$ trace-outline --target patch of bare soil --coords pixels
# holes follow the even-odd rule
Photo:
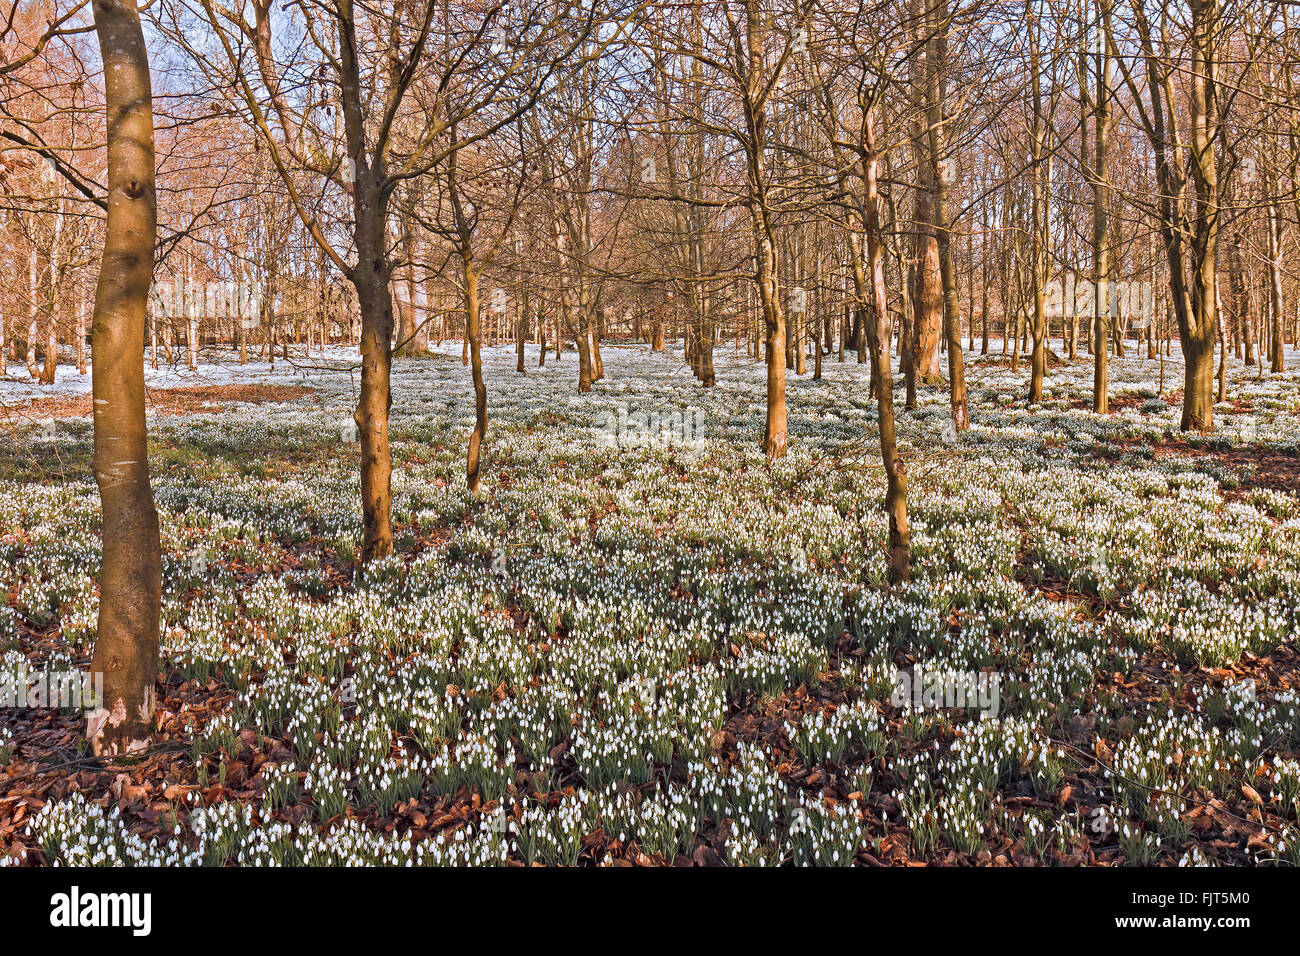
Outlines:
[[[1266,489],[1300,494],[1300,458],[1285,450],[1263,445],[1237,445],[1227,449],[1209,449],[1192,446],[1179,441],[1165,441],[1151,445],[1156,458],[1203,458],[1234,469],[1241,477],[1241,491]]]
[[[1200,460],[1230,469],[1240,478],[1240,487],[1224,490],[1225,495],[1238,497],[1251,491],[1268,489],[1300,495],[1300,457],[1288,450],[1260,444],[1241,444],[1226,448],[1210,448],[1194,445],[1175,439],[1152,441],[1139,438],[1112,438],[1104,445],[1116,454],[1141,448],[1149,448],[1156,459]],[[1104,450],[1098,453],[1110,458]]]
[[[1130,392],[1117,395],[1109,396],[1107,403],[1109,411],[1113,412],[1138,408],[1149,399],[1139,394]],[[1070,408],[1090,411],[1093,407],[1091,394],[1072,399],[1070,403]]]
[[[232,403],[260,404],[292,401],[313,393],[315,389],[299,386],[247,384],[215,385],[146,390],[146,407],[157,415],[176,416],[225,410]],[[91,394],[67,398],[39,398],[8,406],[0,406],[0,419],[66,418],[89,417],[93,408]]]
[[[1022,351],[1017,358],[1009,353],[1003,353],[992,349],[986,354],[967,354],[966,363],[973,365],[1011,365],[1016,364],[1028,368],[1032,358],[1032,350]],[[1070,364],[1068,360],[1064,359],[1049,347],[1045,349],[1047,364],[1049,368],[1065,367]]]

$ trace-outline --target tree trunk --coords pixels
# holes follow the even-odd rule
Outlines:
[[[1270,372],[1279,374],[1285,370],[1284,349],[1285,341],[1282,318],[1281,251],[1282,247],[1282,217],[1277,202],[1270,202],[1267,215],[1268,267],[1272,322],[1270,336]]]
[[[87,371],[85,341],[86,333],[85,324],[84,303],[79,294],[76,303],[76,365],[78,373],[84,375]],[[3,343],[0,341],[0,356],[3,356]],[[156,369],[156,349],[154,359],[154,366]]]
[[[593,381],[599,381],[605,377],[600,345],[600,339],[603,323],[602,310],[597,309],[595,315],[596,321],[591,323],[590,329],[591,364]]]
[[[938,384],[942,379],[938,357],[943,298],[939,245],[933,232],[933,215],[930,191],[923,186],[918,192],[916,204],[916,226],[914,236],[914,249],[916,263],[913,271],[911,341],[911,369],[916,379],[926,384]],[[909,392],[909,407],[915,404]]]
[[[55,314],[52,310],[47,322],[47,331],[44,363],[39,380],[41,384],[54,384],[57,375],[58,338],[57,333],[57,320]]]
[[[372,261],[363,260],[358,268],[356,287],[362,319],[360,348],[362,364],[360,394],[354,417],[358,427],[361,452],[360,474],[363,520],[363,562],[386,556],[393,551],[393,532],[391,518],[391,453],[388,430],[391,399],[391,350],[394,319],[391,295],[382,265],[378,274],[371,269]]]
[[[394,316],[388,264],[385,257],[385,201],[380,195],[380,172],[359,168],[354,193],[358,262],[351,277],[357,293],[361,319],[360,346],[362,368],[359,400],[354,415],[358,428],[361,452],[360,474],[363,520],[363,561],[384,557],[393,551],[393,532],[391,516],[391,452],[389,436],[389,414],[391,403],[391,365]]]
[[[929,36],[925,57],[926,69],[927,144],[929,155],[928,173],[933,196],[930,215],[939,261],[944,333],[947,347],[950,389],[950,405],[953,425],[958,433],[969,429],[969,415],[961,338],[961,323],[947,203],[947,182],[945,176],[939,174],[940,164],[946,162],[947,142],[945,108],[946,103],[947,33],[948,27],[947,0],[940,0],[930,7],[927,16],[934,18],[933,29],[926,29]]]
[[[516,372],[526,374],[525,359],[525,340],[527,332],[527,316],[528,312],[525,298],[525,303],[521,308],[516,321],[516,349],[517,363]]]
[[[1039,24],[1036,20],[1030,28],[1030,65],[1032,97],[1031,158],[1032,185],[1031,194],[1031,257],[1033,309],[1029,330],[1032,338],[1031,371],[1028,399],[1030,405],[1041,404],[1046,370],[1046,346],[1047,324],[1045,305],[1045,285],[1047,280],[1049,259],[1049,221],[1051,198],[1051,160],[1047,153],[1048,120],[1045,115],[1042,90],[1042,74],[1039,55]]]
[[[763,445],[769,460],[785,455],[788,440],[785,386],[786,378],[785,356],[786,334],[784,313],[778,300],[775,275],[775,251],[762,214],[755,209],[755,228],[758,234],[758,284],[766,331],[766,400],[767,409]]]
[[[480,453],[487,426],[486,390],[482,372],[481,346],[480,309],[478,283],[479,277],[473,262],[465,257],[464,264],[465,302],[468,340],[470,348],[471,371],[475,400],[475,424],[470,437],[467,459],[467,488],[473,494],[478,494],[479,488]]]
[[[413,216],[406,214],[401,217],[403,251],[406,261],[404,284],[406,289],[405,302],[401,304],[398,337],[398,346],[394,354],[401,356],[412,356],[427,355],[429,351],[428,345],[427,302],[424,320],[416,313],[417,284],[415,276],[415,261],[416,243]]]
[[[866,329],[872,360],[872,376],[876,388],[882,461],[886,475],[886,491],[885,508],[889,524],[888,539],[888,580],[894,584],[906,580],[910,573],[910,536],[907,511],[907,473],[897,449],[892,373],[889,354],[890,322],[885,284],[883,246],[880,233],[878,179],[878,159],[875,147],[874,114],[868,113],[864,119],[865,154],[864,163],[867,259],[869,268],[872,320]],[[861,262],[860,245],[854,244],[855,267]]]
[[[93,753],[102,756],[141,752],[151,744],[155,703],[161,598],[161,551],[158,519],[149,478],[143,363],[146,314],[153,269],[156,226],[154,136],[148,55],[135,0],[100,0],[92,6],[105,74],[108,169],[107,223],[93,318],[94,470],[103,508],[103,551],[98,622],[91,672],[102,677],[103,698],[87,718],[87,738]]]

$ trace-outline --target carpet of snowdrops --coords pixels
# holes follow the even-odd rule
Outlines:
[[[952,433],[944,390],[922,389],[920,407],[899,415],[909,472],[914,575],[906,586],[886,587],[881,472],[865,365],[826,359],[823,379],[789,378],[790,454],[769,467],[760,451],[763,369],[723,345],[716,389],[700,390],[677,352],[605,345],[606,379],[579,396],[573,353],[518,375],[512,348],[486,351],[491,422],[479,499],[463,489],[473,392],[457,346],[396,364],[393,391],[395,556],[358,570],[357,446],[350,418],[358,377],[342,351],[303,362],[167,373],[183,385],[210,380],[310,385],[305,399],[150,420],[165,556],[158,750],[137,764],[97,765],[76,748],[81,721],[74,713],[0,710],[0,852],[7,863],[135,865],[306,864],[664,864],[1121,863],[1294,865],[1300,858],[1300,683],[1292,641],[1300,599],[1300,499],[1225,453],[1245,446],[1280,462],[1300,455],[1300,378],[1233,366],[1215,435],[1178,436],[1179,361],[1167,360],[1164,399],[1157,392],[1158,363],[1138,353],[1110,361],[1115,415],[1090,413],[1090,365],[1050,368],[1043,405],[1025,408],[1027,366],[970,354],[971,431]],[[21,423],[0,439],[0,651],[0,676],[88,665],[97,604],[98,497],[89,473],[90,422]],[[998,677],[997,708],[924,706],[891,698],[900,671]],[[0,382],[0,400],[33,398],[41,389]]]

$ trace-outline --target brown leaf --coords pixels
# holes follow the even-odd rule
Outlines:
[[[196,786],[179,784],[172,784],[164,789],[163,794],[164,799],[171,801],[180,800],[184,800],[188,794],[198,789]]]
[[[1184,815],[1184,819],[1196,830],[1203,831],[1211,828],[1214,824],[1213,814],[1208,809],[1203,806],[1197,806]]]
[[[706,844],[702,844],[695,849],[692,856],[693,860],[697,866],[719,866],[723,865],[723,861],[713,849]]]

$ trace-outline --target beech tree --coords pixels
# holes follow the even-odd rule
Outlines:
[[[890,85],[892,60],[905,42],[881,22],[879,7],[863,5],[848,19],[836,10],[826,19],[826,41],[818,46],[820,57],[826,57],[825,67],[814,66],[829,163],[834,181],[834,195],[843,202],[843,224],[848,233],[854,305],[872,362],[872,382],[877,401],[881,453],[886,477],[885,509],[889,523],[887,547],[889,580],[904,581],[910,574],[910,537],[907,512],[907,473],[897,445],[890,344],[892,331],[884,262],[885,246],[881,215],[880,174],[882,147],[877,120]]]
[[[1175,45],[1171,34],[1183,27],[1168,11],[1156,11],[1162,29],[1155,30],[1142,0],[1131,0],[1132,22],[1139,53],[1132,64],[1120,57],[1121,70],[1132,97],[1134,112],[1154,151],[1158,192],[1158,224],[1166,255],[1172,305],[1184,357],[1185,375],[1181,430],[1211,432],[1214,428],[1214,348],[1218,331],[1218,252],[1220,225],[1220,152],[1223,108],[1217,74],[1222,28],[1219,0],[1189,0],[1184,47]],[[1186,129],[1180,119],[1183,103],[1180,93],[1186,97]]]
[[[107,142],[107,223],[93,315],[94,470],[102,501],[103,537],[99,613],[91,671],[103,677],[103,700],[88,717],[86,735],[95,755],[137,753],[149,745],[155,706],[161,600],[161,553],[158,518],[150,482],[145,414],[144,353],[146,311],[153,272],[157,220],[152,95],[148,53],[135,0],[94,0],[93,11],[104,71]]]
[[[361,446],[362,560],[389,555],[393,547],[391,460],[388,427],[394,323],[393,277],[403,261],[390,242],[390,205],[398,185],[429,175],[449,154],[511,123],[535,102],[540,90],[535,53],[553,68],[581,45],[589,29],[574,30],[574,10],[539,0],[505,23],[506,4],[441,6],[429,0],[403,0],[389,9],[342,0],[326,5],[299,5],[293,18],[272,15],[271,0],[251,0],[252,19],[213,0],[195,0],[201,17],[218,40],[219,51],[205,50],[174,29],[173,37],[221,88],[235,92],[231,102],[266,147],[294,210],[329,261],[354,286],[360,314],[361,385],[355,415]],[[299,180],[305,175],[324,178],[351,199],[345,240],[306,202]],[[448,146],[445,131],[491,109],[496,110],[495,122],[477,127],[474,139],[454,138]],[[427,93],[415,124],[400,123],[418,88]],[[285,56],[276,42],[277,31],[292,32],[298,41]],[[477,71],[467,69],[478,51],[496,47],[496,53]],[[499,21],[515,40],[502,44],[494,29]],[[596,17],[594,7],[576,20],[589,25]],[[459,92],[452,106],[442,94],[453,87]],[[445,48],[437,58],[429,54],[439,40]]]

